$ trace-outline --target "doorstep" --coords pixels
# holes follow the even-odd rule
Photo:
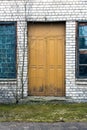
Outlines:
[[[47,96],[29,96],[23,99],[21,99],[19,103],[69,103],[74,101],[70,98],[65,97],[61,97]]]

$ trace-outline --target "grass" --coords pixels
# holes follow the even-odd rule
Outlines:
[[[87,103],[81,103],[75,104],[76,103],[72,104],[32,104],[28,105],[30,104],[22,105],[24,104],[16,105],[2,105],[1,103],[0,108],[0,122],[11,122],[9,121],[14,122],[14,121],[21,122],[87,122]]]

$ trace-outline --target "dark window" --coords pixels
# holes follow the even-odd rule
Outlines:
[[[77,69],[77,77],[78,77],[82,78],[80,77],[85,78],[86,77],[87,79],[87,23],[79,23],[78,26],[79,24],[78,29],[78,35],[77,40],[78,38],[77,43],[78,41],[77,50],[78,50],[77,53],[77,64],[78,62]]]
[[[0,23],[0,78],[9,78],[13,79],[11,78],[16,78],[16,27],[14,23],[6,23],[2,22],[4,23]]]

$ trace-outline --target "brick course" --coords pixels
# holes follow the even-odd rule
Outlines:
[[[8,79],[8,80],[3,79],[3,80],[4,81],[0,80],[0,101],[4,102],[5,100],[3,99],[11,99],[16,90],[16,86],[18,86],[19,90],[21,90],[21,77],[20,73],[22,69],[24,47],[25,45],[25,56],[24,67],[23,80],[25,85],[24,86],[24,96],[26,96],[28,95],[27,90],[28,92],[27,85],[28,81],[27,76],[27,24],[29,21],[33,21],[33,22],[37,21],[46,22],[65,21],[66,23],[66,97],[69,97],[75,100],[76,101],[87,101],[87,79],[82,80],[81,78],[80,80],[75,78],[75,52],[76,38],[75,40],[76,34],[76,22],[79,21],[87,21],[87,1],[85,0],[26,0],[26,4],[25,3],[24,0],[0,0],[0,21],[16,21],[17,23],[17,65],[18,69],[17,74],[17,79],[11,80]],[[25,9],[25,4],[26,6],[26,8]],[[25,35],[24,34],[25,31]],[[24,42],[25,40],[25,44]]]

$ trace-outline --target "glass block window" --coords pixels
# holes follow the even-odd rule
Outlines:
[[[8,78],[13,79],[11,78],[16,78],[16,27],[14,23],[0,23],[0,78]]]
[[[79,24],[78,29],[78,35],[77,39],[78,43],[77,48],[78,52],[77,50],[77,64],[78,62],[77,69],[77,75],[78,77],[87,78],[87,23],[83,22],[85,23],[79,23],[78,26]]]

